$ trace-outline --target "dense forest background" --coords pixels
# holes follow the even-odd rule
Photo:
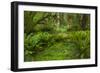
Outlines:
[[[63,60],[80,59],[85,59],[90,58],[90,14],[73,13],[69,13],[51,12],[42,12],[28,11],[24,11],[24,61],[39,61],[56,60]]]

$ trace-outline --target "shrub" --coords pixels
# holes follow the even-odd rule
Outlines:
[[[76,43],[76,45],[81,51],[79,55],[80,58],[89,58],[90,56],[90,32],[88,31],[77,31],[79,32],[74,32],[70,33],[70,40]],[[87,54],[86,55],[86,53],[87,53]]]

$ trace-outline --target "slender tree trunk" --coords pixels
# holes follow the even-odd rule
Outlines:
[[[60,25],[60,15],[61,14],[57,13],[57,29],[59,29]]]
[[[59,21],[60,17],[59,12],[57,15],[57,20],[58,18],[57,22],[58,28],[60,24],[60,19]]]
[[[81,27],[84,31],[86,27],[87,22],[86,24],[87,19],[87,15],[85,14],[83,14],[82,19]]]

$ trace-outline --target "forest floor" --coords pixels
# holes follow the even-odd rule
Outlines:
[[[39,46],[34,48],[36,49],[32,51],[36,51],[34,52],[36,53],[31,55],[32,60],[37,61],[42,61],[57,60],[62,60],[77,59],[82,59],[89,58],[90,56],[90,47],[89,42],[90,44],[89,37],[89,31],[79,31],[75,32],[61,33],[57,34],[59,33],[56,34],[42,33],[42,40],[40,40],[39,39],[39,43],[35,46]],[[37,37],[39,36],[40,38],[40,33],[39,33],[36,35],[36,41],[37,40],[38,40]],[[33,38],[34,39],[35,39],[35,37]],[[35,41],[35,40],[32,40],[34,41]]]

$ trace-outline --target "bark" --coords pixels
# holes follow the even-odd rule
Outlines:
[[[85,14],[83,14],[82,19],[81,27],[84,31],[86,27],[87,22],[86,24],[87,19],[87,15]]]

